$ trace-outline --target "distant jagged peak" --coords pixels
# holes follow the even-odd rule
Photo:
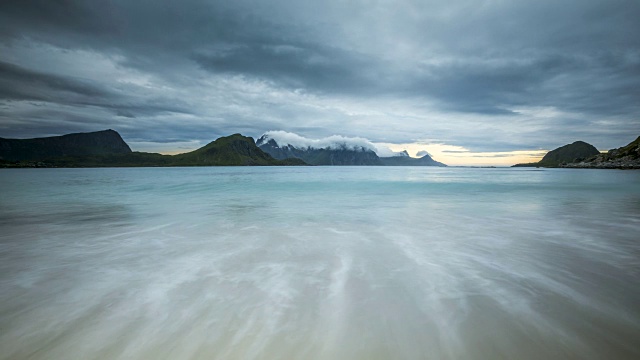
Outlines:
[[[262,135],[261,137],[257,139],[256,144],[257,146],[261,146],[267,144],[274,145],[272,146],[278,147],[280,147],[279,146],[275,140],[271,138],[266,135]]]
[[[433,156],[426,150],[421,150],[417,152],[416,156],[419,158],[427,157],[429,158],[433,158]]]
[[[322,149],[341,150],[364,151],[368,151],[377,152],[376,146],[367,139],[358,137],[347,137],[339,135],[333,135],[328,137],[317,139],[307,138],[294,133],[279,130],[277,131],[269,131],[262,135],[256,143],[258,146],[271,145],[279,148],[290,147],[298,149]]]

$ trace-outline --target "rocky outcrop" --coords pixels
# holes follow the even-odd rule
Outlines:
[[[620,148],[610,150],[606,153],[599,154],[591,157],[585,160],[560,164],[560,167],[567,168],[592,168],[615,169],[640,169],[640,136],[636,140],[625,146]]]

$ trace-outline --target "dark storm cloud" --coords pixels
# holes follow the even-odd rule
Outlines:
[[[238,44],[227,46],[221,46],[218,50],[205,53],[195,53],[192,58],[205,69],[214,73],[221,72],[252,75],[290,87],[344,93],[363,92],[368,90],[377,83],[366,74],[366,70],[376,66],[371,60],[360,54],[317,44],[291,43],[285,44]]]
[[[490,4],[481,4],[485,11],[471,11],[464,19],[428,18],[422,23],[413,24],[411,37],[423,30],[426,34],[424,44],[446,49],[445,55],[453,54],[458,58],[450,64],[427,67],[427,76],[418,68],[394,68],[394,64],[364,55],[355,50],[332,45],[334,39],[282,17],[278,18],[278,6],[291,5],[284,2],[274,2],[275,9],[263,15],[252,9],[252,2],[240,2],[236,5],[218,1],[117,1],[103,2],[28,0],[4,2],[2,6],[3,20],[2,33],[8,38],[31,36],[64,46],[78,46],[123,51],[132,63],[148,64],[143,58],[158,55],[169,60],[190,59],[212,72],[230,72],[257,76],[289,86],[321,91],[362,91],[366,89],[380,93],[394,92],[436,97],[447,110],[486,113],[511,113],[503,107],[529,103],[532,96],[556,106],[545,94],[536,95],[536,91],[554,91],[543,86],[561,73],[570,75],[569,82],[599,81],[616,95],[627,94],[626,101],[614,101],[608,106],[604,101],[569,104],[576,109],[614,111],[639,99],[628,95],[630,88],[638,85],[638,81],[630,81],[629,76],[638,77],[639,59],[631,59],[628,64],[621,64],[618,56],[609,50],[639,44],[630,35],[640,28],[631,17],[638,14],[638,5],[627,1],[618,2],[619,10],[612,9],[601,1],[530,4],[517,2],[513,5],[492,8]],[[496,53],[514,51],[513,46],[526,48],[531,59],[525,64],[514,64],[510,53]],[[482,61],[496,58],[506,59],[502,64],[489,66]],[[585,90],[578,94],[564,95],[567,102],[584,95]],[[434,29],[435,25],[451,29],[450,36]],[[568,51],[587,58],[579,60],[565,55]],[[401,16],[390,20],[402,22]],[[579,20],[572,12],[585,17]],[[428,12],[428,6],[418,9]]]
[[[265,42],[275,38],[284,38],[288,35],[282,28],[251,13],[241,1],[234,4],[224,1],[187,0],[183,1],[165,0],[148,0],[128,1],[124,0],[104,1],[60,0],[9,0],[0,4],[0,32],[7,38],[19,38],[26,36],[64,47],[80,47],[122,52],[129,56],[131,63],[147,63],[145,57],[158,56],[167,58],[188,56],[193,50],[203,46],[225,42]]]
[[[0,98],[16,100],[38,100],[60,102],[64,102],[64,95],[76,95],[82,98],[104,97],[109,96],[108,92],[96,86],[87,83],[79,79],[72,79],[25,69],[16,65],[0,61]]]
[[[0,57],[0,98],[15,101],[37,101],[83,109],[70,112],[70,119],[81,113],[94,120],[111,113],[108,121],[120,123],[129,135],[140,140],[204,138],[203,132],[245,131],[257,134],[289,124],[286,130],[303,129],[308,137],[337,124],[349,125],[349,116],[324,110],[329,105],[313,103],[312,110],[274,103],[275,99],[241,98],[246,90],[209,89],[198,82],[203,78],[217,84],[234,75],[243,81],[264,81],[274,89],[341,98],[340,108],[370,98],[375,103],[402,101],[450,116],[450,125],[426,123],[424,119],[394,123],[394,116],[382,116],[372,128],[403,126],[403,135],[393,140],[407,141],[422,125],[447,140],[456,138],[479,147],[491,147],[483,140],[505,149],[549,140],[549,132],[571,131],[592,138],[606,132],[610,143],[620,140],[624,132],[640,130],[640,2],[629,0],[514,1],[510,2],[474,1],[297,1],[277,0],[266,2],[251,1],[159,0],[150,1],[6,0],[0,3],[0,44],[7,50]],[[156,79],[156,87],[107,85],[98,80],[60,74],[49,68],[45,57],[39,67],[22,65],[24,56],[13,50],[21,44],[28,47],[43,44],[70,51],[91,51],[110,59],[119,67],[136,70]],[[513,123],[514,117],[523,116],[520,109],[553,108],[560,114],[529,127]],[[178,135],[145,135],[144,129],[164,114],[191,114],[198,119],[162,120],[161,125]],[[0,119],[27,118],[37,110],[15,114],[3,107]],[[618,130],[610,134],[605,126],[595,120],[606,117]],[[381,137],[387,133],[365,129],[361,135],[370,138]],[[487,130],[469,131],[472,123],[483,123]],[[520,131],[523,135],[508,141],[497,139]],[[479,116],[463,123],[456,114]],[[491,130],[499,128],[508,129],[492,138]],[[218,91],[213,98],[207,91]],[[98,108],[92,115],[87,108]]]
[[[513,114],[512,108],[534,104],[538,106],[552,106],[569,110],[592,113],[600,115],[638,113],[640,109],[640,92],[636,91],[640,85],[640,61],[627,62],[609,55],[584,58],[562,54],[552,54],[520,61],[513,60],[498,64],[478,62],[465,62],[449,64],[428,69],[431,74],[417,78],[409,92],[426,94],[443,102],[443,106],[448,110],[492,114]]]
[[[92,83],[86,80],[44,73],[23,68],[14,64],[0,61],[0,99],[9,100],[40,101],[64,105],[87,106],[93,106],[112,110],[116,115],[130,118],[134,118],[136,114],[152,114],[169,112],[174,113],[189,113],[186,109],[167,103],[163,103],[159,100],[143,103],[130,102],[127,98],[127,94],[120,94],[114,90],[108,89],[98,84]]]

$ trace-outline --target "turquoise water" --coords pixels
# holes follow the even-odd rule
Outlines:
[[[640,171],[536,169],[502,169],[351,167],[253,167],[245,168],[37,169],[0,169],[0,359],[611,359],[640,359]]]

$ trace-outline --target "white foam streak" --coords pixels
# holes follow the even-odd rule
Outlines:
[[[568,355],[583,359],[636,358],[640,351],[636,340],[640,325],[638,280],[639,174],[624,171],[608,177],[587,171],[576,173],[483,169],[345,169],[313,168],[99,169],[45,169],[41,172],[10,172],[0,182],[7,192],[0,202],[0,359],[286,359],[496,359],[564,359]]]

